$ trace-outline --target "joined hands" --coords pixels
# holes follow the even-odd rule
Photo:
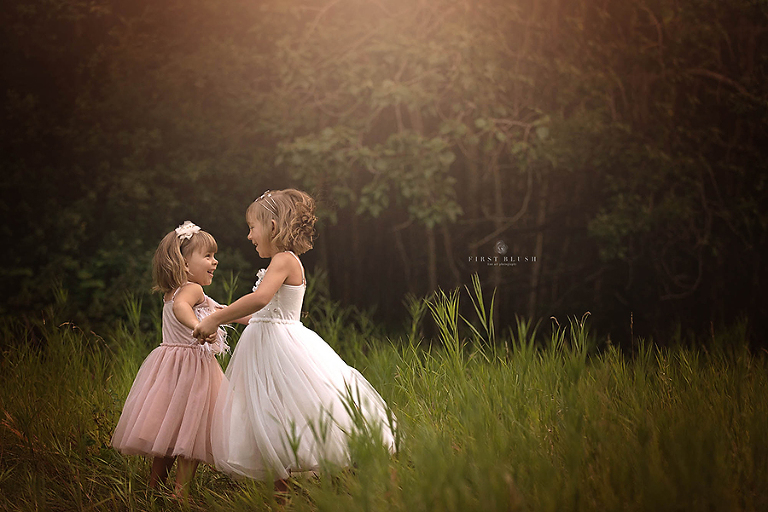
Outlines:
[[[205,339],[202,338],[198,338],[198,342],[201,344],[208,343],[216,343],[217,333],[213,333],[205,338]]]
[[[209,317],[206,317],[197,324],[194,329],[192,335],[196,338],[202,343],[209,341],[212,337],[215,340],[216,333],[218,329],[218,325],[211,321],[207,321]]]

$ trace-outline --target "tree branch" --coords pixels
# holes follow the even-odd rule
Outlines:
[[[527,213],[527,211],[533,187],[533,181],[532,172],[528,170],[527,189],[521,208],[508,222],[487,236],[478,241],[469,244],[470,249],[476,249],[482,245],[492,240],[516,223],[521,217]]]
[[[762,99],[750,93],[744,86],[733,80],[719,73],[705,69],[698,68],[687,69],[686,74],[702,76],[714,79],[725,84],[729,85],[734,88],[743,95],[755,101],[760,101]]]

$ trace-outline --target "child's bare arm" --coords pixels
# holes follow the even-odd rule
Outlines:
[[[242,325],[248,325],[250,318],[251,318],[250,315],[247,315],[240,318],[233,320],[233,322],[238,323]]]
[[[199,284],[193,283],[189,283],[182,288],[176,295],[173,305],[173,312],[176,317],[182,324],[193,330],[199,321],[196,316],[193,309],[194,306],[201,303],[205,298],[202,288]]]
[[[292,256],[286,254],[282,257],[276,255],[272,260],[261,282],[255,291],[240,298],[226,308],[217,311],[205,318],[198,324],[194,331],[195,337],[207,336],[221,324],[231,322],[237,319],[243,319],[264,307],[272,298],[287,277],[291,265],[296,263]]]
[[[230,322],[238,323],[243,325],[247,325],[249,321],[251,315],[247,315],[233,320]],[[218,310],[224,309],[228,306],[225,306],[220,304],[216,304],[215,309]]]

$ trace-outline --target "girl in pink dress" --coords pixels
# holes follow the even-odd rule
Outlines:
[[[138,454],[154,457],[149,484],[152,489],[164,485],[174,461],[178,458],[175,495],[183,499],[188,496],[188,488],[200,461],[213,464],[210,432],[215,404],[224,376],[214,356],[228,350],[223,329],[219,329],[201,342],[192,337],[192,330],[199,321],[221,307],[204,293],[202,287],[210,284],[218,262],[215,258],[217,244],[213,237],[191,222],[187,221],[163,238],[153,258],[153,276],[156,290],[165,294],[162,318],[162,343],[150,353],[141,366],[131,388],[112,439],[112,445],[123,454],[131,455]]]

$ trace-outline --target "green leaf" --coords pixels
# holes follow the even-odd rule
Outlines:
[[[454,153],[449,151],[450,152],[444,152],[439,155],[439,159],[441,163],[445,166],[449,166],[450,165],[454,162],[456,157]]]

